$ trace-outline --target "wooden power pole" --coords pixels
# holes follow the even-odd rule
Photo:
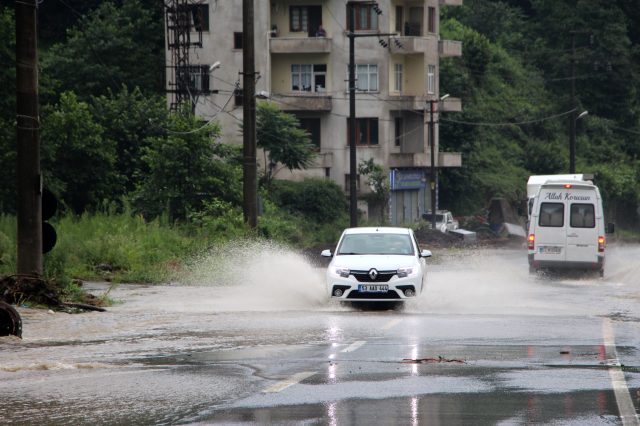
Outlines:
[[[255,229],[257,225],[257,178],[256,137],[256,109],[255,86],[254,29],[254,0],[243,0],[243,203],[244,221],[251,229]]]
[[[23,0],[15,2],[16,32],[16,61],[17,131],[17,167],[16,172],[17,186],[17,274],[41,276],[43,271],[42,236],[42,181],[40,167],[40,126],[38,93],[37,22],[37,0]]]

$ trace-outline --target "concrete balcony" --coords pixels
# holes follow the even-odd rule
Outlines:
[[[402,36],[400,37],[391,37],[389,45],[390,52],[393,54],[412,54],[423,53],[427,51],[427,39],[422,37],[406,36]]]
[[[302,93],[293,93],[286,95],[272,95],[271,100],[277,103],[282,110],[287,111],[310,111],[327,112],[332,110],[332,97],[325,94],[310,92],[304,92]]]
[[[391,153],[389,157],[389,168],[409,168],[420,167],[429,168],[431,165],[430,153]],[[461,153],[445,152],[440,152],[438,155],[438,161],[436,164],[437,167],[461,167],[462,163]]]
[[[440,152],[438,155],[438,164],[437,162],[438,167],[462,167],[462,160],[461,153],[453,152]]]
[[[421,111],[429,108],[428,104],[429,100],[426,96],[404,95],[390,95],[387,100],[394,106],[393,110],[417,110]]]
[[[322,37],[306,37],[286,38],[272,37],[269,44],[270,48],[270,53],[275,54],[298,53],[330,53],[332,45],[330,38]]]
[[[439,51],[439,55],[441,58],[448,57],[458,57],[462,56],[462,42],[458,41],[450,40],[440,40],[438,46]]]
[[[439,5],[442,6],[462,6],[463,2],[463,0],[439,0]]]
[[[462,106],[461,99],[459,98],[452,97],[448,97],[442,101],[441,104],[441,110],[445,112],[461,112],[462,110]]]

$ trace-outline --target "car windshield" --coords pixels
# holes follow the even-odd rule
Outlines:
[[[444,215],[442,214],[436,214],[436,222],[443,222],[444,220]],[[431,221],[432,215],[430,214],[425,214],[423,216],[425,220]]]
[[[392,234],[368,233],[366,234],[349,234],[345,235],[337,251],[337,255],[367,255],[371,254],[386,255],[413,255],[414,251],[410,236],[401,234]]]

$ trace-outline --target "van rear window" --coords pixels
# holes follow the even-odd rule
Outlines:
[[[571,204],[570,212],[570,226],[574,228],[595,228],[595,223],[594,204]]]
[[[540,207],[539,226],[544,227],[560,227],[564,226],[564,203],[542,203]]]

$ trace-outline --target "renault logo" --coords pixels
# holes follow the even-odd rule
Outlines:
[[[371,280],[375,281],[375,280],[378,275],[378,271],[375,269],[371,269],[368,274],[371,279]]]

